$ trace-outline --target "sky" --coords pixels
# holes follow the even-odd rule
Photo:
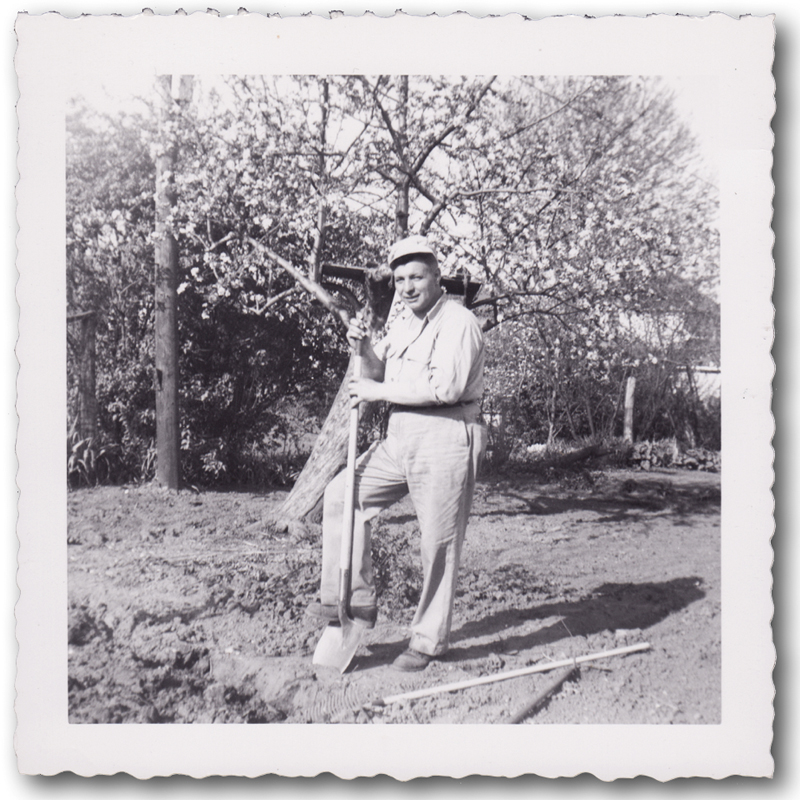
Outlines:
[[[716,167],[716,151],[718,144],[718,103],[716,78],[701,76],[663,76],[663,81],[675,92],[675,108],[677,112],[695,136],[700,147],[703,157],[712,169]]]
[[[716,166],[716,148],[718,144],[717,107],[717,83],[713,77],[699,76],[675,76],[665,75],[660,77],[674,93],[676,111],[695,136],[700,147],[701,155],[710,170],[714,173]],[[107,75],[96,73],[87,77],[82,85],[75,87],[75,94],[83,96],[91,106],[100,111],[111,113],[121,110],[130,110],[140,107],[135,98],[149,96],[152,92],[152,75],[143,70]],[[204,76],[203,81],[210,81],[210,77]]]

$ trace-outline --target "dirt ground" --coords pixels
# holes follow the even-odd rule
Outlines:
[[[304,607],[317,598],[320,558],[319,525],[282,535],[267,533],[265,524],[285,493],[166,492],[150,486],[85,489],[69,493],[69,710],[72,723],[506,723],[561,675],[559,669],[410,700],[382,702],[395,695],[645,642],[650,649],[585,664],[526,717],[523,724],[612,723],[711,724],[721,722],[720,568],[720,475],[687,471],[585,471],[479,482],[463,557],[450,652],[419,674],[399,674],[389,664],[405,647],[419,587],[414,513],[407,499],[381,515],[375,534],[374,557],[381,591],[380,616],[345,673],[311,664],[321,629],[304,616]]]

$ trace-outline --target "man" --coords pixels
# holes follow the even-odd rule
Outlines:
[[[448,649],[458,568],[477,472],[486,444],[485,428],[477,421],[483,386],[484,348],[481,327],[472,313],[456,301],[449,301],[440,284],[440,272],[435,252],[423,237],[411,236],[396,243],[388,254],[396,291],[404,307],[389,327],[387,335],[373,349],[362,321],[353,318],[347,334],[351,344],[362,341],[363,377],[350,381],[351,402],[384,401],[392,404],[386,439],[370,448],[359,460],[356,471],[355,519],[350,606],[354,621],[371,629],[377,619],[376,594],[370,552],[370,521],[384,508],[410,493],[421,530],[423,584],[419,604],[412,624],[409,648],[392,663],[400,671],[420,671]],[[324,622],[336,621],[344,479],[343,472],[326,488],[323,517],[323,556],[320,603],[311,604],[308,614]]]

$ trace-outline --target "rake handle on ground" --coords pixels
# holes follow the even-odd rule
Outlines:
[[[382,704],[386,705],[396,702],[424,697],[443,692],[448,692],[522,676],[601,659],[646,650],[650,648],[649,642],[582,656],[576,658],[536,665],[507,672],[440,686],[422,689],[401,694],[389,696],[382,699]]]

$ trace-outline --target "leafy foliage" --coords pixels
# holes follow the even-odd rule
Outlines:
[[[119,482],[128,478],[128,473],[120,454],[120,448],[115,445],[104,445],[91,438],[81,439],[76,431],[71,431],[67,438],[67,478],[69,487],[74,488],[93,486],[105,483]]]
[[[179,317],[183,472],[189,483],[286,483],[292,480],[345,371],[346,346],[337,322],[297,287],[293,279],[251,244],[256,239],[319,280],[320,263],[363,265],[381,262],[389,242],[403,230],[428,232],[441,252],[445,271],[470,274],[485,284],[475,309],[485,325],[488,347],[486,412],[493,422],[493,452],[499,463],[511,455],[512,446],[619,437],[625,381],[637,377],[635,428],[638,438],[677,438],[693,446],[719,446],[719,412],[686,381],[687,368],[719,361],[717,194],[666,91],[655,79],[615,77],[448,78],[431,76],[239,76],[222,81],[194,80],[194,93],[159,141],[153,113],[102,115],[76,103],[67,123],[67,274],[69,310],[97,312],[97,396],[103,440],[116,445],[131,475],[151,475],[154,437],[153,360],[154,158],[163,146],[178,146],[177,199],[169,224],[178,240],[180,256]],[[75,415],[80,342],[71,338],[69,403]],[[361,287],[328,280],[326,286],[351,307],[363,298]]]

